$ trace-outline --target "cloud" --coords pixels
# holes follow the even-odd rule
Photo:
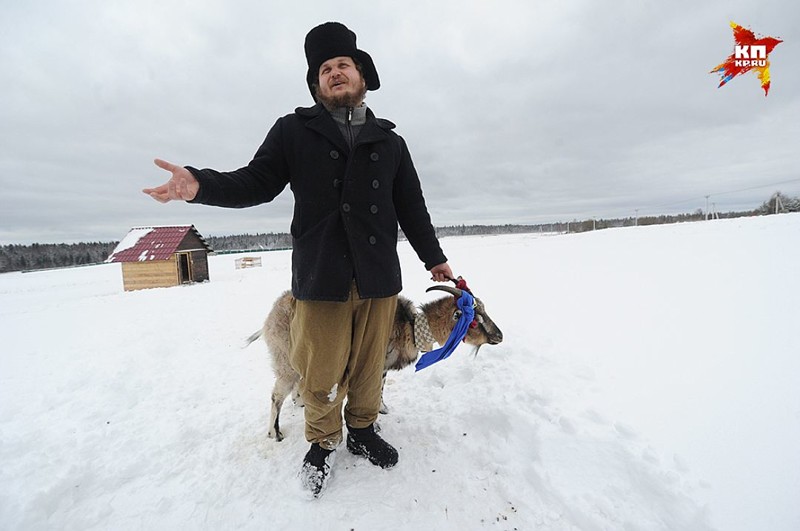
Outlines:
[[[292,204],[288,190],[276,203],[244,211],[155,203],[138,191],[167,179],[151,162],[157,156],[176,163],[227,170],[246,165],[276,118],[312,101],[304,82],[306,66],[301,43],[308,29],[325,20],[342,20],[357,32],[359,45],[374,57],[383,85],[366,100],[377,114],[393,120],[411,148],[435,224],[545,222],[600,215],[632,215],[633,209],[693,210],[704,205],[704,194],[720,194],[719,209],[753,208],[773,192],[772,184],[798,178],[793,160],[800,116],[797,64],[800,35],[787,21],[796,19],[800,9],[789,1],[728,3],[586,2],[447,2],[429,4],[377,2],[313,2],[272,5],[255,2],[85,2],[70,4],[19,3],[8,7],[0,27],[0,55],[8,81],[1,84],[0,133],[0,242],[107,240],[120,238],[132,225],[192,222],[207,234],[288,230]],[[742,76],[719,90],[711,69],[733,48],[729,19],[785,40],[771,55],[773,83],[767,99],[754,76]],[[800,181],[781,188],[784,193],[800,194]]]

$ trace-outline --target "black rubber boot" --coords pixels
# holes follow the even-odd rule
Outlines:
[[[347,449],[355,455],[360,455],[365,457],[372,463],[382,468],[390,468],[397,464],[398,458],[398,454],[397,450],[375,433],[374,424],[364,428],[352,428],[348,427],[347,445]]]
[[[320,496],[326,485],[330,474],[334,451],[322,448],[318,443],[313,443],[305,456],[301,470],[300,477],[303,487],[308,490],[316,497]]]

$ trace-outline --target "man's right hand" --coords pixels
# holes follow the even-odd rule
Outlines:
[[[454,275],[448,263],[444,262],[433,267],[430,271],[431,275],[432,275],[431,280],[439,282],[444,282],[455,279]]]
[[[160,159],[155,159],[155,164],[159,167],[172,173],[171,179],[164,184],[155,188],[150,188],[142,189],[143,193],[147,194],[159,202],[165,203],[171,200],[180,200],[189,201],[195,198],[199,190],[199,183],[191,173],[183,167],[175,165]]]

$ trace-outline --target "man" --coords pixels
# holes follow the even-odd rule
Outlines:
[[[340,23],[329,22],[312,29],[305,38],[305,52],[308,64],[307,83],[317,104],[278,119],[248,166],[229,172],[182,167],[157,159],[155,164],[173,174],[166,184],[143,191],[159,201],[179,200],[228,207],[244,207],[272,201],[289,183],[294,196],[292,271],[292,289],[296,302],[291,328],[290,361],[301,376],[301,392],[305,405],[305,436],[311,444],[300,471],[304,485],[317,497],[324,487],[330,471],[332,453],[342,440],[342,407],[346,396],[344,419],[348,429],[347,449],[385,469],[397,464],[398,452],[375,432],[374,425],[380,405],[383,365],[401,284],[401,273],[396,248],[398,223],[435,281],[445,281],[454,277],[437,240],[410,155],[402,138],[392,131],[394,123],[378,118],[363,104],[366,91],[379,89],[380,81],[371,56],[356,47],[356,35]]]

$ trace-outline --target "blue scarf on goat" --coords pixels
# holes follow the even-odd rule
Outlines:
[[[459,344],[465,337],[474,318],[474,298],[468,291],[463,290],[461,296],[456,302],[457,307],[461,310],[461,314],[444,346],[438,349],[423,354],[417,362],[415,366],[417,371],[427,367],[450,356]]]

